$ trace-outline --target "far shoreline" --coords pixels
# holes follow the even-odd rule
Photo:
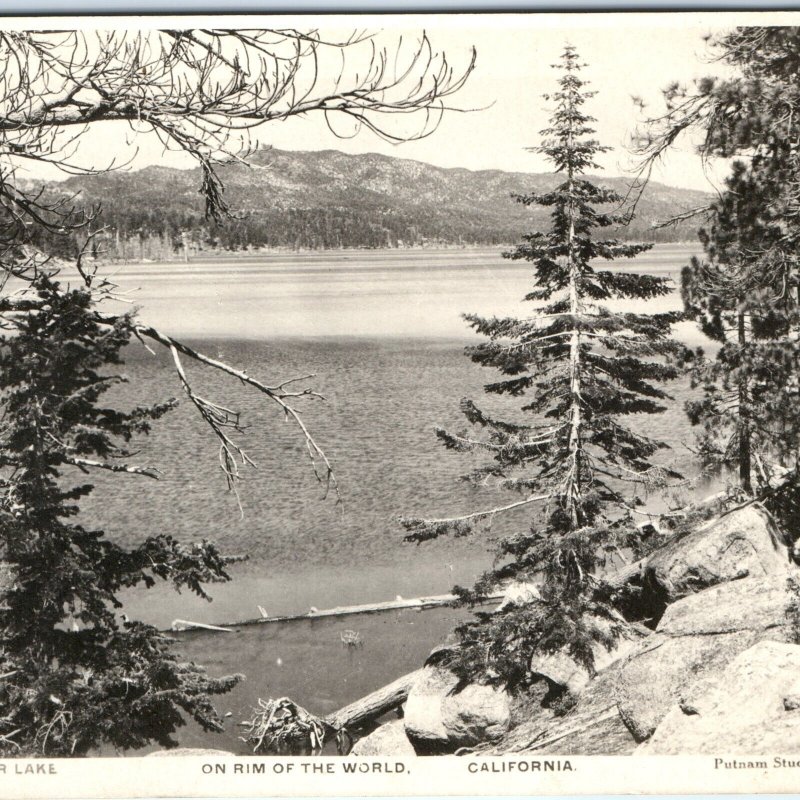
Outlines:
[[[206,250],[191,255],[187,258],[177,257],[166,259],[98,259],[93,262],[99,266],[114,266],[185,265],[209,263],[238,263],[274,257],[323,258],[332,256],[363,255],[375,254],[380,256],[409,254],[418,255],[424,253],[439,254],[465,252],[470,253],[500,253],[514,247],[513,243],[492,245],[456,245],[414,246],[394,248],[345,247],[337,248],[264,248],[256,250],[237,251],[223,250]],[[695,241],[663,242],[653,243],[653,249],[681,249],[701,246],[699,242]]]

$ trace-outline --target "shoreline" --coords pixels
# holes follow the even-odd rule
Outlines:
[[[344,247],[340,248],[299,249],[277,247],[242,251],[218,250],[203,251],[192,255],[187,259],[178,256],[166,259],[99,259],[93,262],[98,266],[145,265],[184,265],[201,264],[207,262],[243,262],[279,256],[302,258],[321,258],[333,255],[384,255],[391,254],[454,253],[460,252],[483,253],[498,253],[515,246],[514,242],[501,244],[422,246],[395,248]],[[653,249],[700,247],[700,243],[696,241],[659,242],[653,244]]]

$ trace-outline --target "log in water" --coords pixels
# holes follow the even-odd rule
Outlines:
[[[171,630],[190,630],[194,628],[223,631],[245,626],[270,624],[331,617],[340,617],[363,614],[370,614],[403,609],[416,609],[421,610],[449,605],[458,599],[456,595],[449,594],[406,599],[398,596],[395,600],[365,604],[337,607],[319,610],[312,607],[308,612],[301,614],[270,616],[262,612],[262,616],[231,622],[227,622],[211,625],[183,620],[174,620]],[[498,592],[486,597],[485,603],[495,602],[504,598],[504,592]]]
[[[422,672],[421,669],[407,674],[329,715],[324,718],[326,723],[338,730],[344,728],[357,728],[365,723],[369,722],[402,705],[406,700],[410,690]]]

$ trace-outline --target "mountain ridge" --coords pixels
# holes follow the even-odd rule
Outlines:
[[[235,163],[220,167],[226,198],[236,218],[218,224],[204,219],[200,168],[184,169],[155,165],[132,172],[113,172],[92,176],[73,176],[49,187],[49,191],[78,194],[80,201],[103,206],[102,223],[109,226],[113,247],[122,251],[140,248],[139,257],[152,257],[146,246],[166,251],[183,248],[236,250],[274,247],[304,249],[399,247],[427,245],[496,245],[517,243],[525,232],[549,227],[548,210],[516,204],[511,196],[551,190],[562,178],[556,174],[434,166],[420,161],[377,153],[347,154],[337,150],[297,151],[266,148],[253,153],[250,166]],[[630,225],[612,231],[620,238],[653,241],[681,241],[695,238],[697,222],[690,220],[665,229],[654,229],[652,224],[707,202],[707,193],[650,182],[638,203],[637,216]],[[625,195],[629,183],[622,177],[586,176]],[[135,253],[115,252],[114,257],[136,257]]]

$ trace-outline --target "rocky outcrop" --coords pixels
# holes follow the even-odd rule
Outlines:
[[[636,753],[645,755],[714,754],[746,755],[760,753],[782,753],[791,751],[800,739],[800,710],[794,699],[800,694],[800,645],[763,641],[741,653],[712,680],[693,689],[680,704],[673,706],[648,742],[637,749]]]
[[[657,588],[668,603],[719,584],[747,577],[769,576],[785,570],[789,564],[788,549],[770,514],[760,504],[750,504],[704,524],[660,549],[649,558],[644,569],[645,583]]]
[[[356,743],[349,754],[356,756],[415,756],[414,748],[406,734],[403,720],[395,720],[379,727],[374,731]]]
[[[616,683],[620,667],[618,661],[593,679],[578,697],[575,706],[566,710],[564,714],[554,713],[558,703],[548,709],[539,702],[525,706],[520,712],[516,707],[514,715],[517,724],[487,751],[493,754],[520,753],[571,755],[627,755],[632,753],[638,744],[618,713],[616,702]]]
[[[640,742],[651,736],[680,705],[691,712],[694,697],[716,683],[738,656],[760,642],[779,644],[790,636],[790,623],[785,616],[789,600],[786,573],[767,578],[749,578],[720,585],[687,597],[669,606],[656,631],[638,642],[628,656],[609,665],[583,687],[574,706],[560,717],[540,703],[514,716],[519,722],[490,749],[492,753],[526,752],[546,754],[619,755],[632,753]],[[787,689],[784,699],[786,705],[800,704],[799,684],[793,693]]]
[[[402,754],[410,742],[418,753],[450,753],[465,746],[483,754],[518,753],[576,755],[620,755],[634,753],[714,753],[782,752],[800,733],[800,646],[793,644],[798,630],[800,569],[790,560],[787,544],[768,513],[756,503],[729,512],[663,545],[657,552],[612,575],[612,586],[632,581],[642,593],[638,613],[657,621],[654,632],[631,622],[629,635],[612,652],[598,646],[595,652],[596,675],[591,676],[565,652],[533,658],[529,665],[533,684],[525,695],[512,698],[496,688],[475,684],[459,687],[457,677],[445,668],[452,646],[439,647],[409,685],[404,720],[384,726],[358,744],[354,754],[385,755]],[[534,584],[518,583],[509,588],[500,607],[530,602],[539,596]]]
[[[473,745],[498,738],[507,730],[510,720],[510,704],[508,695],[502,690],[479,684],[471,684],[457,691],[458,679],[451,671],[435,666],[426,666],[410,691],[404,709],[404,725],[406,734],[419,752],[452,752],[459,747]]]
[[[534,659],[530,668],[550,683],[567,688],[577,701],[567,710],[549,697],[526,708],[527,716],[515,715],[515,725],[490,750],[495,753],[518,752],[576,754],[622,754],[632,752],[639,743],[653,736],[652,752],[728,752],[724,737],[702,750],[694,750],[694,740],[708,733],[697,721],[698,699],[736,679],[732,664],[743,670],[743,653],[759,653],[758,648],[785,648],[794,634],[786,612],[792,601],[787,579],[800,573],[789,557],[786,541],[763,506],[752,504],[729,512],[662,546],[640,565],[635,576],[650,606],[661,617],[654,632],[612,653],[597,650],[598,676],[591,678],[563,654]],[[770,714],[800,713],[800,684],[786,679],[780,699],[772,698]],[[766,718],[763,713],[752,729],[743,723],[731,744],[746,750],[748,736],[754,735]],[[722,727],[722,701],[719,697],[714,711]],[[735,703],[731,703],[724,713],[734,713]]]
[[[788,634],[788,624],[785,613],[790,598],[787,592],[787,575],[781,571],[778,575],[745,579],[720,585],[682,599],[668,607],[654,634],[646,638],[627,658],[619,673],[616,694],[620,715],[638,741],[643,741],[651,735],[674,704],[680,701],[688,690],[708,680],[715,680],[723,669],[740,653],[762,639],[785,640]]]
[[[534,656],[531,661],[530,670],[534,675],[538,675],[574,694],[579,693],[589,682],[593,676],[584,665],[578,663],[565,652],[558,652],[551,654],[543,654]],[[631,636],[619,638],[614,649],[610,650],[600,644],[593,647],[595,673],[600,672],[629,653],[637,646],[640,637]]]

